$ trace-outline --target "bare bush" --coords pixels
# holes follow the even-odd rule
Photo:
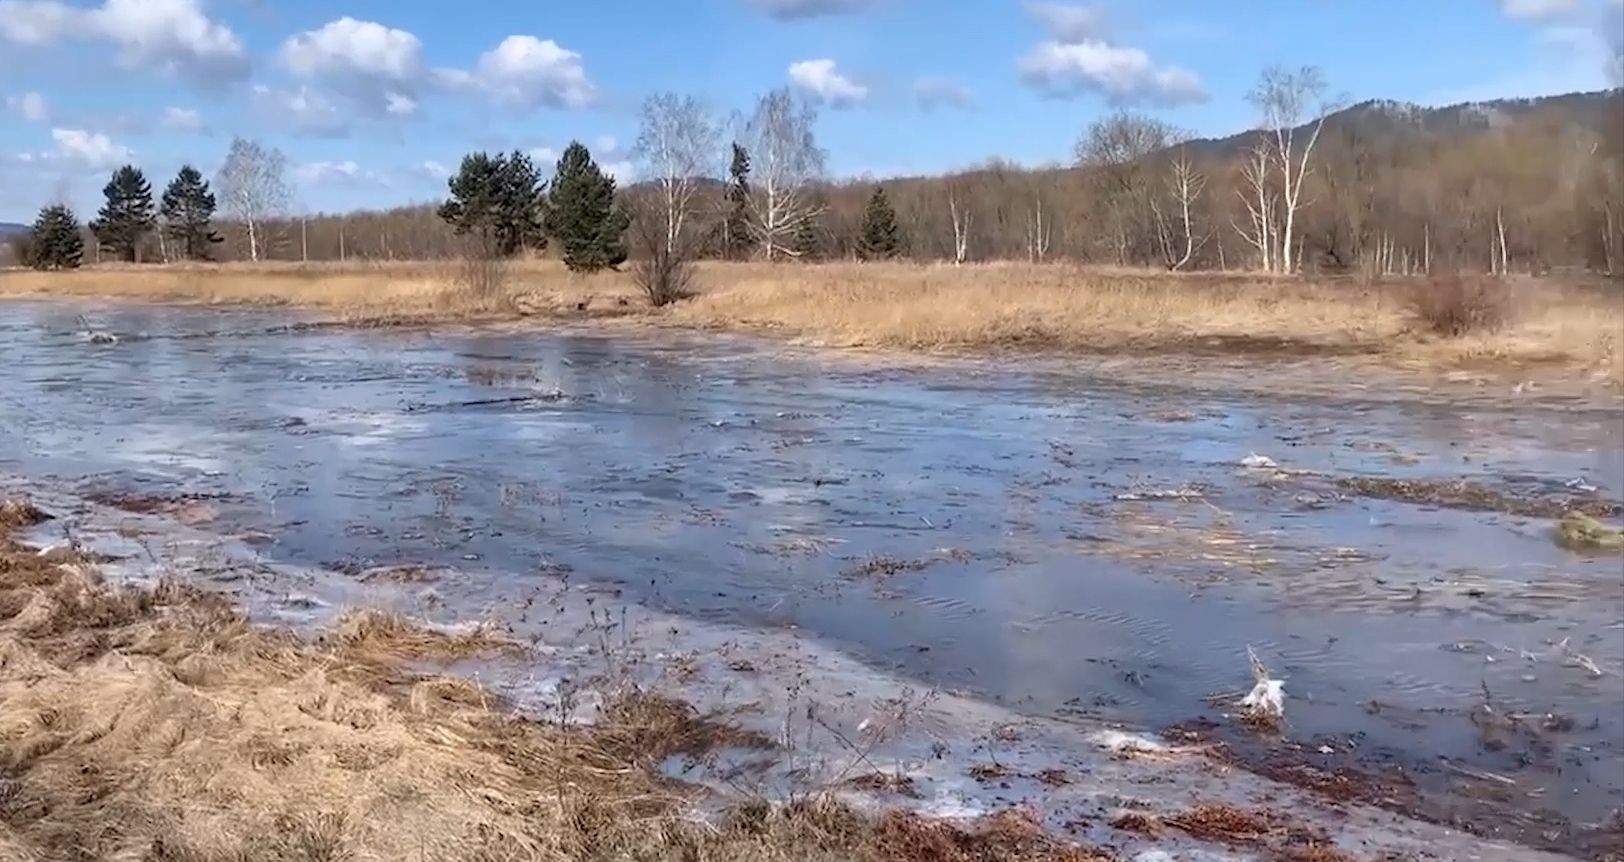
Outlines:
[[[1430,280],[1416,287],[1410,297],[1410,308],[1417,319],[1429,332],[1448,337],[1459,337],[1469,334],[1498,331],[1510,321],[1512,304],[1510,287],[1502,280],[1482,277],[1454,275]]]
[[[639,253],[632,265],[631,274],[633,281],[644,294],[652,307],[663,307],[677,301],[691,297],[694,293],[695,267],[693,263],[697,250],[693,241],[683,236],[669,237],[664,230],[663,222],[647,213],[643,213],[634,220],[634,231]]]

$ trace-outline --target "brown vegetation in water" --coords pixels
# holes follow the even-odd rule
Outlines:
[[[746,804],[706,824],[695,817],[691,793],[644,768],[668,754],[754,742],[676,702],[640,695],[611,701],[598,725],[566,728],[518,718],[472,681],[421,673],[424,664],[512,648],[504,641],[419,629],[396,617],[351,614],[329,635],[314,641],[252,625],[225,599],[172,581],[144,588],[108,585],[72,548],[41,553],[16,541],[12,531],[45,515],[26,503],[0,503],[0,772],[0,858],[22,862],[130,859],[145,862],[311,862],[315,860],[457,862],[724,860],[746,862],[935,860],[1009,862],[1102,858],[1051,840],[1029,822],[997,817],[963,827],[904,815],[869,818],[827,800],[794,805]]]

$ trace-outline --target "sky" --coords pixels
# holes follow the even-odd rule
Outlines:
[[[837,178],[942,172],[1000,158],[1032,166],[1066,161],[1087,123],[1119,107],[1149,113],[1201,136],[1222,136],[1253,126],[1256,113],[1245,97],[1265,66],[1318,66],[1338,98],[1380,98],[1434,104],[1601,89],[1616,79],[1624,0],[880,0],[101,0],[0,0],[0,221],[30,221],[41,204],[64,199],[88,218],[111,169],[132,162],[159,188],[186,162],[213,176],[233,136],[251,137],[286,154],[296,211],[331,212],[439,199],[450,171],[469,150],[526,150],[548,165],[570,140],[581,140],[622,182],[635,180],[639,105],[657,91],[697,96],[723,118],[749,110],[763,92],[787,85],[820,108],[816,135]]]

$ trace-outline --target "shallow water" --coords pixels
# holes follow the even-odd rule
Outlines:
[[[1221,713],[1205,697],[1248,687],[1247,645],[1286,683],[1291,738],[1334,738],[1369,762],[1403,765],[1447,812],[1481,783],[1439,769],[1440,759],[1516,778],[1518,792],[1494,803],[1528,815],[1556,810],[1580,825],[1604,820],[1624,801],[1624,577],[1617,557],[1586,558],[1557,548],[1547,521],[1338,497],[1329,479],[1349,475],[1469,477],[1517,488],[1559,491],[1577,479],[1616,499],[1624,489],[1619,412],[1553,401],[1433,398],[1334,381],[1300,397],[1257,395],[1257,376],[1303,374],[1300,363],[1181,369],[1162,377],[1109,365],[1030,360],[893,365],[706,334],[622,337],[546,332],[288,330],[285,313],[0,303],[0,471],[53,481],[103,499],[132,494],[206,496],[212,530],[258,535],[266,556],[346,572],[400,563],[454,566],[465,574],[434,589],[453,614],[475,615],[521,596],[527,574],[612,585],[628,597],[682,616],[755,628],[795,629],[924,685],[960,690],[1031,715],[1155,728]],[[1494,711],[1571,717],[1572,730],[1514,734],[1486,747],[1470,717],[1487,693]],[[78,334],[80,313],[122,342],[91,346]],[[1237,466],[1252,452],[1270,455],[1286,472]],[[1601,677],[1577,665],[1576,652],[1594,661]]]

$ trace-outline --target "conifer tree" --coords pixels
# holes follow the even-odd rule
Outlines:
[[[153,229],[155,218],[151,188],[140,170],[129,164],[115,171],[104,189],[105,203],[90,227],[100,243],[115,255],[129,262],[136,261],[141,240]]]
[[[545,185],[530,158],[522,152],[516,151],[508,155],[479,152],[465,155],[457,173],[448,181],[450,197],[438,210],[439,217],[451,224],[458,235],[475,235],[483,253],[495,256],[511,256],[526,248],[539,250],[546,247],[544,224],[546,202]]]
[[[210,260],[210,246],[221,242],[223,238],[212,229],[212,220],[216,207],[216,199],[200,172],[190,165],[185,165],[167,187],[161,199],[160,213],[164,235],[175,243],[181,256],[188,260]]]
[[[902,250],[901,236],[894,209],[885,194],[883,187],[877,186],[867,205],[862,222],[858,248],[859,256],[866,260],[883,260],[896,257]]]
[[[730,167],[730,181],[726,192],[727,208],[723,224],[723,256],[728,259],[737,260],[746,257],[751,246],[749,202],[751,192],[749,178],[751,167],[749,152],[741,145],[735,142],[732,146],[732,159]]]
[[[791,245],[796,257],[801,260],[810,261],[820,259],[823,255],[823,247],[820,226],[815,215],[810,215],[798,224],[796,230],[791,239]]]
[[[83,253],[83,241],[77,219],[69,207],[63,204],[54,204],[42,208],[33,226],[28,239],[25,260],[28,265],[40,270],[76,268],[80,265]]]
[[[573,271],[590,272],[615,267],[627,259],[623,235],[629,224],[629,217],[616,206],[614,179],[603,173],[593,160],[587,148],[578,142],[571,142],[559,159],[551,187],[546,223],[547,233],[561,242],[563,262]]]

